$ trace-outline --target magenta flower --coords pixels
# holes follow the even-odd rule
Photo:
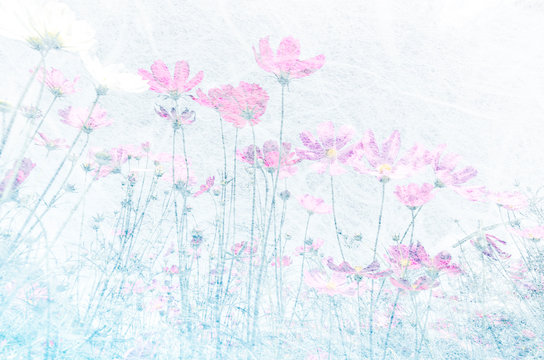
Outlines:
[[[275,56],[269,44],[269,37],[261,39],[259,43],[259,53],[253,48],[256,61],[261,68],[268,72],[274,73],[280,84],[285,85],[289,83],[290,79],[295,78],[302,78],[307,76],[318,70],[324,65],[325,59],[325,55],[319,55],[304,61],[299,60],[300,52],[300,46],[299,41],[291,37],[287,37],[282,40],[277,50]]]
[[[335,264],[332,257],[327,257],[327,265],[331,270],[359,276],[359,280],[361,276],[363,276],[374,279],[387,276],[391,274],[392,270],[380,271],[380,264],[376,261],[371,262],[367,267],[358,266],[352,267],[349,263],[344,261],[338,265]]]
[[[330,277],[319,270],[304,271],[304,282],[309,286],[315,289],[320,293],[329,295],[330,296],[338,295],[347,296],[354,296],[356,293],[356,287],[353,283],[349,283],[346,275],[338,272],[333,272]]]
[[[38,71],[37,76],[38,80],[44,83],[50,92],[56,97],[61,97],[65,95],[71,94],[76,92],[75,85],[79,79],[79,77],[75,77],[73,81],[66,79],[62,72],[54,68],[49,71],[45,71],[45,77],[44,74],[44,69],[42,68]]]
[[[23,158],[16,173],[16,177],[13,181],[13,176],[15,172],[15,168],[8,171],[0,184],[0,196],[3,194],[7,187],[9,191],[9,189],[15,190],[27,179],[30,173],[36,164],[32,162],[29,158]]]
[[[215,181],[215,177],[212,176],[207,179],[205,184],[201,185],[199,190],[193,195],[193,197],[197,197],[210,190],[213,186]]]
[[[65,140],[60,138],[55,139],[51,139],[47,137],[44,133],[40,132],[38,132],[39,137],[35,137],[35,144],[42,146],[43,146],[49,151],[51,151],[63,148],[69,148],[69,145],[67,145]]]
[[[151,91],[168,94],[172,99],[178,99],[182,94],[191,90],[203,80],[203,71],[198,72],[196,76],[189,80],[189,65],[184,61],[180,61],[176,62],[174,73],[172,77],[168,68],[162,60],[156,60],[151,66],[151,73],[144,69],[139,69],[138,73],[147,81]]]
[[[424,183],[421,187],[414,183],[412,183],[406,186],[397,186],[395,192],[394,192],[397,197],[401,203],[412,209],[416,208],[423,205],[431,200],[434,196],[433,192],[434,186],[428,183]]]
[[[91,133],[94,129],[108,126],[112,124],[111,120],[106,118],[107,112],[98,105],[96,105],[90,117],[88,108],[77,108],[69,107],[58,112],[61,117],[61,122],[80,129],[87,133]]]
[[[528,205],[528,201],[526,197],[522,193],[518,192],[508,192],[492,192],[488,193],[488,200],[495,203],[500,206],[508,210],[517,211],[525,209]]]
[[[346,125],[342,126],[336,134],[335,128],[332,122],[323,122],[317,126],[318,141],[310,132],[306,131],[300,133],[300,138],[303,144],[307,149],[296,149],[297,155],[302,159],[317,161],[312,166],[313,170],[319,173],[323,173],[328,169],[330,176],[339,175],[345,173],[346,169],[340,165],[346,163],[354,154],[354,145],[348,145],[354,133],[354,129],[350,126]]]
[[[426,251],[422,245],[418,243],[415,248],[412,252],[412,256],[422,265],[425,266],[426,270],[430,277],[434,279],[438,277],[442,271],[443,272],[449,274],[458,274],[462,272],[458,265],[452,263],[452,257],[448,252],[444,251],[439,252],[438,254],[431,258]]]
[[[262,162],[262,164],[269,172],[274,173],[278,166],[280,150],[277,141],[269,140],[263,144],[262,150],[258,147],[253,148],[253,145],[248,146],[237,153],[238,158],[242,161],[252,165],[254,164],[254,154],[256,158]],[[281,165],[278,178],[283,179],[293,175],[298,171],[296,164],[302,160],[297,157],[295,151],[291,152],[291,144],[284,142],[281,151]]]
[[[304,194],[306,195],[299,196],[298,199],[301,205],[311,214],[316,213],[320,214],[331,213],[333,208],[329,205],[325,204],[324,200],[319,198],[314,197],[308,194]]]
[[[417,248],[413,246],[409,247],[403,244],[390,246],[387,257],[385,256],[386,259],[392,267],[393,272],[397,274],[403,274],[405,270],[415,269],[419,269],[421,266],[421,261],[419,257],[417,251],[416,253]]]
[[[244,128],[248,123],[252,126],[258,124],[260,121],[260,117],[264,114],[269,97],[268,95],[259,85],[240,82],[238,87],[232,89],[232,92],[229,97],[223,100],[219,109],[221,115],[224,120],[231,123],[238,128]]]
[[[429,152],[416,144],[411,148],[406,156],[397,161],[397,159],[400,149],[400,133],[396,130],[392,133],[388,139],[384,141],[380,149],[375,140],[374,133],[369,129],[364,135],[362,140],[356,148],[356,155],[352,161],[352,165],[357,172],[364,174],[369,174],[375,176],[382,182],[386,182],[392,179],[401,179],[410,176],[429,164],[431,160]],[[362,159],[363,154],[371,168],[367,167]]]
[[[536,226],[534,227],[527,228],[521,229],[511,229],[510,231],[522,237],[523,238],[531,240],[536,241],[544,239],[544,226]]]
[[[231,85],[225,85],[218,88],[214,88],[209,90],[207,95],[200,89],[195,90],[198,97],[191,96],[193,100],[202,105],[213,109],[217,111],[220,111],[225,108],[226,104],[228,104],[233,95],[234,91],[234,87]]]

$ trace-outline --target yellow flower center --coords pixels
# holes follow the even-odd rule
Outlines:
[[[381,164],[377,169],[380,174],[388,173],[392,170],[392,166],[389,164]]]
[[[360,266],[355,266],[355,268],[354,268],[356,272],[360,272],[362,269],[362,267]]]
[[[337,150],[333,148],[326,150],[326,156],[329,158],[334,158],[336,157],[338,152],[337,151]]]
[[[336,289],[336,284],[334,282],[330,281],[326,284],[326,288],[330,290],[332,290]]]
[[[410,259],[402,259],[400,260],[400,264],[402,267],[406,267],[408,266],[410,261],[408,260]]]

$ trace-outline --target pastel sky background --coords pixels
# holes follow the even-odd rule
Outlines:
[[[268,109],[257,131],[258,143],[276,137],[279,126],[280,88],[273,77],[261,70],[255,62],[252,49],[262,37],[269,35],[273,49],[285,35],[300,39],[303,59],[323,53],[326,57],[325,66],[312,76],[292,83],[286,97],[286,139],[299,147],[298,133],[306,129],[314,131],[316,124],[323,121],[354,125],[359,135],[372,128],[380,142],[395,129],[400,129],[404,151],[416,141],[432,147],[446,142],[450,151],[463,155],[463,165],[472,165],[480,172],[473,184],[482,184],[494,189],[509,190],[517,180],[523,186],[539,187],[544,181],[544,50],[544,3],[540,1],[461,0],[443,1],[305,1],[216,1],[96,0],[92,1],[65,1],[81,19],[88,21],[96,30],[98,56],[105,63],[123,63],[134,72],[139,68],[148,68],[155,59],[162,59],[170,66],[178,60],[187,60],[193,74],[202,69],[206,75],[199,87],[206,89],[227,83],[236,84],[241,80],[261,84],[271,96]],[[97,134],[92,145],[109,146],[150,140],[157,150],[169,151],[170,127],[156,116],[153,109],[157,99],[153,93],[139,94],[112,93],[101,101],[116,122],[110,129]],[[338,179],[339,217],[349,232],[357,232],[360,222],[373,228],[378,206],[379,186],[375,180],[352,174]],[[198,166],[196,172],[200,182],[219,168],[220,153],[216,114],[193,103],[198,119],[188,139],[191,157]],[[462,235],[446,220],[465,216],[469,227],[475,227],[478,219],[470,215],[472,211],[487,211],[485,205],[476,205],[446,194],[441,201],[430,205],[432,216],[426,219],[434,225],[431,235],[453,239]],[[36,56],[22,43],[2,38],[0,42],[0,70],[2,81],[23,88],[26,71],[36,63]],[[73,102],[87,106],[93,97],[91,81],[78,58],[67,53],[50,58],[48,65],[58,67],[71,76],[80,74],[83,93]],[[329,182],[326,177],[318,177],[303,170],[291,183],[293,192],[310,192],[327,199]],[[0,86],[0,97],[14,102],[16,94],[11,88]],[[401,211],[408,217],[390,195],[390,217]],[[249,144],[251,132],[241,132],[241,144]],[[67,131],[59,122],[57,132]],[[399,231],[403,226],[392,227],[391,232]],[[105,192],[104,202],[112,201]]]

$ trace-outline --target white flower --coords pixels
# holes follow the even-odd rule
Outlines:
[[[74,13],[66,4],[54,1],[45,3],[40,0],[23,0],[19,1],[7,1],[0,5],[0,36],[28,42],[36,50],[61,49],[76,53],[88,51],[95,44],[94,31],[88,23],[77,19]]]
[[[97,84],[97,88],[116,90],[136,93],[145,91],[148,87],[146,82],[138,75],[134,73],[130,73],[124,66],[123,64],[117,64],[103,65],[95,55],[86,54],[82,56],[83,62],[88,71],[95,80]]]

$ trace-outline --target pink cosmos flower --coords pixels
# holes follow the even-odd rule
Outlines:
[[[252,127],[260,122],[260,117],[264,114],[269,97],[267,93],[259,85],[240,82],[238,87],[232,89],[231,95],[222,100],[219,110],[222,117],[225,121],[232,123],[235,127],[240,128],[244,127],[249,123]]]
[[[503,244],[501,245],[506,245],[506,242],[493,235],[489,234],[485,234],[485,239],[481,238],[471,240],[471,243],[480,251],[485,255],[494,260],[496,260],[499,258],[506,259],[512,256],[501,249],[497,243]]]
[[[384,141],[380,149],[375,140],[374,133],[369,129],[364,135],[362,140],[355,149],[356,155],[352,161],[353,168],[358,172],[364,174],[369,174],[377,177],[381,182],[386,182],[392,179],[401,179],[410,176],[429,164],[431,160],[430,153],[417,144],[411,148],[406,156],[397,161],[397,159],[400,149],[400,133],[396,130],[392,133],[388,139]],[[363,161],[363,155],[371,167],[372,168],[368,168]]]
[[[191,90],[203,80],[203,71],[198,72],[196,76],[189,80],[189,65],[184,61],[180,61],[176,62],[173,77],[172,77],[168,68],[162,60],[156,60],[151,66],[151,73],[144,69],[139,69],[138,73],[148,82],[151,91],[167,94],[174,99],[178,99],[182,94]]]
[[[281,265],[282,267],[286,267],[292,264],[292,259],[288,256],[282,256],[284,257],[273,259],[272,258],[271,266],[275,266],[279,267]]]
[[[101,178],[106,176],[110,174],[117,174],[121,172],[122,165],[128,161],[128,152],[126,148],[122,146],[118,147],[107,150],[97,149],[91,149],[89,152],[89,158],[91,159],[91,163],[95,163],[99,166],[93,166],[97,178]],[[96,171],[100,171],[97,174]]]
[[[364,276],[369,278],[376,279],[390,275],[392,270],[380,271],[380,264],[376,261],[371,262],[367,267],[358,266],[352,267],[349,263],[344,261],[338,265],[335,264],[332,257],[327,257],[327,265],[331,270],[359,276]]]
[[[544,239],[544,226],[535,226],[533,227],[521,229],[516,229],[512,228],[510,231],[522,237],[523,238],[533,240],[535,241]]]
[[[197,197],[203,194],[204,193],[209,191],[214,184],[215,180],[215,177],[212,176],[207,179],[205,184],[201,185],[199,190],[193,195],[193,197]]]
[[[430,277],[434,279],[438,277],[442,271],[443,272],[449,274],[458,274],[462,272],[458,265],[452,263],[452,257],[448,252],[444,251],[439,252],[438,254],[431,258],[426,251],[422,245],[418,243],[415,248],[412,252],[412,255],[421,265],[425,266],[426,270]]]
[[[349,283],[346,275],[338,272],[334,272],[329,276],[321,271],[316,269],[314,270],[304,272],[304,282],[309,286],[315,289],[320,293],[329,295],[330,296],[338,295],[347,296],[354,296],[356,293],[356,287],[353,283]]]
[[[174,158],[174,173],[175,179],[173,179],[171,162],[172,162],[172,153],[162,153],[153,155],[153,158],[156,164],[169,164],[164,166],[166,170],[163,176],[164,180],[170,183],[174,182],[179,189],[196,184],[196,179],[192,173],[191,168],[190,170],[191,163],[190,159],[187,159],[187,164],[186,164],[184,156],[180,155],[176,155]],[[190,165],[188,170],[186,165]]]
[[[320,214],[331,213],[333,208],[329,205],[325,204],[324,200],[319,198],[314,197],[308,194],[304,194],[306,195],[299,196],[298,199],[301,205],[311,214],[316,213]]]
[[[414,183],[412,183],[406,186],[397,186],[395,192],[394,192],[400,202],[412,209],[416,208],[423,205],[431,200],[435,195],[431,192],[434,188],[432,184],[426,183],[422,184],[421,187]]]
[[[325,55],[319,55],[304,61],[299,60],[300,52],[300,46],[299,41],[289,36],[282,40],[277,50],[275,56],[269,44],[269,37],[262,38],[259,43],[259,53],[253,48],[257,64],[264,70],[268,72],[274,73],[280,84],[285,85],[293,78],[302,78],[307,76],[318,70],[324,65],[325,59]]]
[[[24,158],[21,162],[17,171],[15,180],[13,180],[13,175],[15,172],[15,168],[8,171],[0,184],[0,196],[3,194],[6,188],[10,188],[15,191],[28,177],[30,173],[36,164],[32,162],[29,158]]]
[[[196,90],[197,97],[191,96],[193,100],[200,104],[200,105],[208,107],[220,112],[223,110],[230,101],[229,99],[232,98],[234,91],[234,87],[231,85],[224,85],[219,88],[214,88],[209,90],[207,95],[200,89]]]
[[[187,109],[180,113],[173,107],[170,111],[167,110],[161,106],[158,107],[160,108],[155,110],[158,115],[169,120],[174,128],[175,129],[179,129],[183,125],[189,125],[196,121],[196,115],[194,111],[190,111]]]
[[[444,143],[438,147],[434,152],[432,166],[437,178],[436,182],[438,187],[443,187],[447,186],[452,187],[457,187],[465,183],[477,175],[477,170],[472,167],[468,167],[456,172],[455,169],[461,157],[456,154],[443,154],[446,146]]]
[[[74,108],[71,106],[58,112],[61,117],[61,122],[80,129],[87,133],[91,133],[94,129],[108,126],[112,124],[111,120],[106,118],[107,112],[98,105],[96,105],[89,117],[89,110],[86,108]]]
[[[426,276],[421,276],[414,281],[415,282],[410,282],[409,280],[401,278],[390,277],[390,283],[399,289],[410,291],[421,291],[429,289],[438,285],[437,283],[432,283],[434,281]]]
[[[487,197],[489,201],[496,203],[498,205],[503,207],[508,210],[517,211],[525,209],[528,205],[528,201],[526,197],[522,193],[518,192],[509,192],[506,191],[502,192],[490,192]]]
[[[313,170],[319,173],[323,173],[328,169],[330,176],[339,175],[345,173],[346,169],[339,164],[345,164],[354,154],[354,145],[348,145],[354,133],[354,129],[350,126],[344,125],[336,132],[333,124],[331,121],[322,123],[317,126],[318,141],[310,132],[306,131],[300,133],[300,138],[303,144],[307,149],[296,149],[297,155],[302,159],[317,161],[312,166]]]
[[[386,259],[392,267],[393,272],[397,274],[403,274],[405,270],[415,269],[419,269],[421,266],[421,261],[416,252],[416,246],[409,247],[406,245],[401,244],[397,245],[390,246],[387,257],[385,256]]]
[[[56,97],[61,97],[65,95],[71,94],[76,92],[75,85],[79,79],[79,76],[75,77],[73,81],[66,79],[62,72],[52,67],[50,71],[46,71],[42,68],[38,71],[37,76],[38,80],[44,83],[50,92]],[[46,75],[44,77],[44,70]]]
[[[252,165],[254,164],[254,153],[258,159],[261,160],[263,165],[269,172],[274,173],[278,166],[278,163],[280,150],[277,141],[269,140],[263,144],[262,150],[258,147],[253,148],[253,144],[237,152],[237,157],[242,161]],[[298,171],[296,164],[302,160],[297,157],[296,152],[291,152],[291,144],[284,142],[281,151],[281,165],[278,178],[283,179],[293,175]]]
[[[53,139],[48,138],[44,133],[40,132],[38,132],[38,137],[35,138],[35,144],[42,146],[43,146],[49,151],[51,151],[63,148],[69,148],[69,146],[64,139],[61,138]]]
[[[234,255],[238,255],[242,253],[248,254],[249,256],[252,252],[255,253],[258,251],[257,244],[255,241],[252,249],[250,249],[250,245],[245,241],[242,241],[242,242],[234,244],[231,249],[233,251]]]

